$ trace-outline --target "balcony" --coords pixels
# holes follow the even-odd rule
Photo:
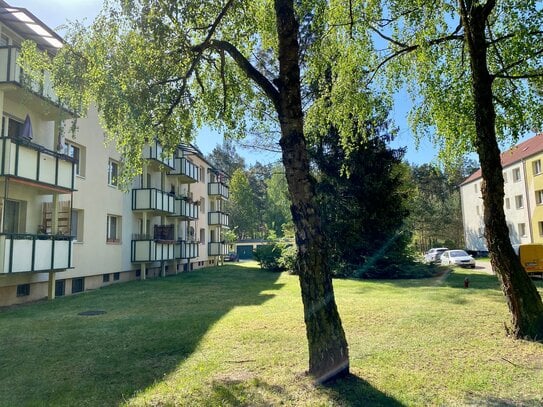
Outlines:
[[[46,72],[44,76],[43,84],[31,80],[24,73],[22,69],[16,62],[20,52],[20,48],[15,46],[0,46],[0,90],[3,90],[8,97],[20,99],[22,90],[28,91],[30,96],[27,102],[31,109],[40,111],[43,116],[47,119],[52,120],[58,117],[58,110],[60,109],[64,112],[73,115],[69,111],[66,106],[62,104],[54,92],[50,75]]]
[[[175,246],[175,255],[176,259],[190,259],[195,258],[199,256],[199,242],[195,241],[189,241],[179,240]]]
[[[1,251],[0,273],[43,272],[64,270],[72,267],[72,236],[45,235],[23,234],[0,234],[0,247]]]
[[[142,156],[146,159],[152,160],[160,166],[166,166],[171,170],[175,170],[174,158],[170,156],[167,157],[163,155],[163,149],[160,143],[156,140],[155,140],[144,147]]]
[[[132,211],[152,211],[154,212],[175,215],[175,196],[155,188],[145,188],[141,189],[132,189]]]
[[[199,209],[199,205],[184,198],[175,198],[175,211],[174,216],[179,217],[185,220],[193,220],[198,219]]]
[[[178,176],[180,181],[185,184],[198,182],[199,176],[199,167],[184,157],[178,157],[174,159],[174,169],[168,173],[172,176]]]
[[[219,197],[224,199],[228,199],[229,197],[229,189],[227,185],[221,182],[212,182],[208,183],[208,195],[210,196],[214,196]]]
[[[212,242],[208,243],[208,256],[222,256],[227,254],[228,252],[226,243],[220,242]]]
[[[132,240],[131,244],[131,261],[138,263],[144,262],[167,261],[175,259],[175,241],[156,241],[152,239],[145,239],[143,240]]]
[[[12,176],[22,181],[39,187],[59,189],[65,192],[69,192],[75,190],[75,160],[68,156],[49,150],[42,146],[23,138],[16,138],[0,137],[0,176]]]
[[[217,212],[219,211],[215,212],[209,212],[208,215],[208,225],[211,226],[220,226],[228,228],[229,226],[229,215],[223,212]]]

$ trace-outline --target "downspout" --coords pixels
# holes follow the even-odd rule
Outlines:
[[[530,197],[528,194],[527,172],[526,165],[526,160],[522,158],[521,162],[524,174],[524,182],[526,201],[526,205],[528,217],[529,232],[530,234],[529,239],[530,237],[529,242],[532,243],[534,242],[533,235],[532,220],[530,204]]]

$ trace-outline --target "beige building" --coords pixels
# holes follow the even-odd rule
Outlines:
[[[543,174],[541,162],[543,158],[543,134],[539,134],[506,151],[501,154],[504,182],[504,210],[509,230],[510,241],[513,245],[537,242],[543,242],[543,178]],[[483,204],[481,192],[482,183],[481,170],[478,170],[464,181],[460,187],[466,249],[477,251],[488,251],[484,235]]]
[[[117,282],[163,276],[219,263],[228,250],[222,238],[223,230],[228,227],[229,218],[224,209],[224,202],[228,197],[228,177],[208,163],[198,149],[192,146],[180,145],[173,157],[164,158],[159,143],[147,146],[143,152],[145,163],[141,176],[135,179],[129,192],[120,191],[117,179],[122,159],[112,146],[106,147],[103,132],[93,109],[87,118],[78,120],[78,129],[75,135],[59,130],[71,113],[61,107],[47,83],[30,91],[23,87],[24,75],[16,63],[20,42],[29,37],[52,53],[62,45],[61,39],[26,10],[12,8],[0,0],[0,105],[2,112],[2,133],[0,139],[0,228],[0,306],[77,293]]]

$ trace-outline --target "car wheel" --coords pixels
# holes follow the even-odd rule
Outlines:
[[[475,269],[475,265],[476,264],[469,266],[473,269]]]

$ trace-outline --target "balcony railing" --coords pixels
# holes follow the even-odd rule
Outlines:
[[[146,239],[147,240],[132,240],[131,245],[131,262],[143,262],[166,261],[175,259],[175,241],[158,241]]]
[[[23,138],[16,138],[2,137],[0,140],[0,175],[5,176],[13,176],[37,183],[60,188],[72,191],[75,189],[75,160],[69,156],[55,152],[35,143]]]
[[[228,252],[226,243],[220,242],[212,242],[208,243],[208,256],[219,256],[226,255]]]
[[[2,260],[0,263],[0,273],[39,272],[43,272],[64,270],[72,267],[72,236],[45,235],[25,234],[0,234],[0,257]]]
[[[199,256],[199,242],[195,241],[187,241],[181,240],[176,243],[175,249],[175,255],[176,259],[188,259],[195,258]]]
[[[144,147],[143,154],[143,158],[144,158],[156,161],[172,170],[175,168],[174,163],[174,158],[171,156],[163,156],[163,149],[160,143],[156,140],[155,140]]]
[[[210,182],[208,185],[208,195],[213,196],[218,196],[228,200],[229,197],[229,189],[227,185],[223,183],[219,182]]]
[[[30,79],[27,75],[25,75],[22,69],[16,62],[20,52],[20,48],[15,46],[0,46],[0,83],[11,83],[20,86],[27,85],[30,91],[40,97],[51,102],[56,106],[60,106],[67,111],[66,107],[62,105],[54,91],[53,88],[49,73],[45,71],[43,83],[39,83]]]
[[[209,212],[208,215],[208,225],[213,226],[218,226],[229,227],[229,215],[225,213],[216,211],[218,212]]]
[[[188,201],[186,198],[175,198],[175,216],[183,218],[189,220],[193,220],[198,219],[199,209],[199,205],[193,202]]]
[[[132,189],[132,210],[137,211],[154,211],[163,212],[169,214],[175,214],[175,196],[155,188],[144,188],[142,189]]]
[[[174,159],[174,169],[168,173],[170,174],[168,175],[179,176],[182,183],[191,183],[198,182],[199,176],[199,167],[184,157],[178,157]]]

